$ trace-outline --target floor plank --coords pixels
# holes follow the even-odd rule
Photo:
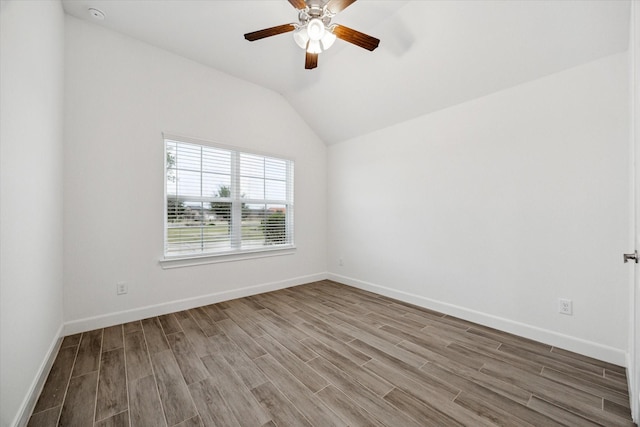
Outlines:
[[[136,331],[125,335],[125,352],[127,373],[128,381],[136,380],[152,374],[152,370],[149,355],[143,333],[142,331]]]
[[[148,376],[129,381],[130,417],[132,426],[159,426],[157,427],[167,426],[159,396],[156,381],[153,375]]]
[[[170,346],[187,385],[206,379],[209,375],[204,365],[201,360],[196,354],[191,345],[181,331],[167,336]]]
[[[509,381],[523,388],[528,388],[532,390],[533,394],[577,414],[601,424],[610,426],[617,425],[625,425],[624,420],[620,419],[617,415],[611,414],[602,410],[602,398],[590,394],[563,384],[558,383],[543,377],[527,375],[523,371],[503,363],[493,362],[484,366],[482,371],[505,381]]]
[[[62,406],[64,397],[72,370],[77,350],[77,347],[66,347],[60,349],[57,355],[45,384],[34,409],[34,414],[57,406]]]
[[[541,426],[556,427],[562,426],[562,424],[526,406],[503,397],[495,393],[487,393],[480,395],[474,393],[462,392],[455,400],[456,403],[495,423],[502,425],[525,425],[535,427]]]
[[[306,333],[308,336],[299,342],[312,341],[317,342],[321,344],[323,348],[328,348],[345,358],[355,365],[359,366],[367,362],[371,359],[369,356],[362,352],[326,333],[307,323],[298,324],[298,328]],[[318,353],[315,349],[314,352]],[[306,346],[311,348],[309,345]]]
[[[95,427],[129,427],[129,415],[128,411],[125,411],[98,422],[95,423]]]
[[[306,334],[297,328],[291,318],[286,319],[276,314],[270,310],[267,309],[256,312],[256,321],[260,326],[263,329],[267,332],[270,331],[263,326],[271,326],[271,331],[276,330],[297,340],[300,340],[306,338]]]
[[[299,342],[299,341],[308,337],[309,336],[291,325],[288,328],[277,326],[269,320],[263,320],[261,323],[261,327],[270,335],[297,357],[301,360],[305,362],[315,358],[317,354]],[[296,333],[300,334],[296,337]]]
[[[268,381],[266,377],[250,358],[232,341],[226,335],[222,334],[212,341],[215,350],[214,354],[223,357],[233,370],[249,389],[251,389]]]
[[[362,368],[362,366],[353,362],[341,352],[310,337],[302,341],[302,343],[312,349],[333,365],[342,370],[348,373],[360,383],[376,394],[382,396],[390,391],[395,386],[369,370]],[[372,359],[368,358],[367,357],[366,362]]]
[[[161,325],[164,333],[167,335],[178,332],[182,332],[182,329],[176,318],[174,314],[168,314],[166,315],[158,316]]]
[[[175,426],[176,427],[200,427],[203,425],[200,416],[196,416],[192,418],[191,418],[180,423]]]
[[[430,361],[419,370],[426,373],[431,377],[437,379],[454,387],[461,391],[475,392],[480,395],[485,394],[488,390],[492,392],[500,394],[515,402],[526,404],[533,394],[509,382],[506,382],[462,365],[457,365],[453,363],[443,363],[441,359],[437,361]]]
[[[93,425],[95,404],[96,400],[96,393],[98,377],[98,372],[96,371],[80,376],[76,376],[71,379],[59,421],[59,426],[79,427]]]
[[[152,355],[152,363],[157,381],[158,390],[168,425],[172,426],[195,416],[197,413],[183,377],[171,350],[165,350]]]
[[[516,345],[506,344],[502,344],[499,350],[526,359],[537,362],[541,365],[551,367],[560,372],[582,372],[592,374],[592,376],[598,376],[603,377],[604,369],[586,362],[560,354],[550,352],[542,354],[524,349],[520,348]]]
[[[216,381],[212,378],[208,378],[200,382],[189,385],[189,390],[197,408],[204,426],[227,426],[232,427],[240,425],[220,393],[216,385]]]
[[[346,423],[313,395],[309,390],[284,368],[270,355],[266,355],[255,360],[255,362],[258,366],[278,389],[298,408],[313,425],[338,426],[346,426]]]
[[[435,407],[445,415],[464,425],[482,426],[491,425],[468,411],[453,403],[453,399],[460,394],[456,391],[450,391],[450,386],[439,381],[435,378],[428,377],[418,377],[394,368],[375,359],[365,364],[365,368],[373,371],[395,385],[399,389],[424,403]]]
[[[537,397],[533,395],[528,405],[532,409],[549,416],[564,425],[569,426],[578,426],[591,427],[600,426],[600,424],[595,423],[564,409]]]
[[[365,410],[360,407],[345,394],[333,385],[329,385],[318,392],[316,394],[321,400],[351,426],[356,427],[385,426]]]
[[[111,417],[119,413],[126,411],[128,407],[124,349],[119,347],[119,349],[108,351],[102,353],[97,393],[97,402],[95,419],[98,421]]]
[[[241,311],[235,307],[230,309],[225,310],[224,313],[246,333],[254,339],[265,334],[264,330],[261,326],[260,321],[262,318],[260,312],[251,312]],[[265,308],[259,311],[267,311]]]
[[[549,367],[545,366],[541,374],[544,377],[569,386],[586,392],[595,395],[622,406],[629,410],[630,406],[629,396],[626,390],[621,390],[618,385],[612,386],[613,382],[603,377],[599,377],[589,374],[580,375],[580,373],[568,374],[561,372]]]
[[[103,329],[83,333],[76,358],[75,364],[73,370],[72,376],[75,377],[84,375],[90,372],[94,372],[98,370],[102,343],[102,337]]]
[[[134,321],[123,324],[123,328],[124,332],[125,335],[131,333],[139,331],[142,331],[142,326],[140,321]]]
[[[553,354],[558,354],[585,362],[595,366],[601,367],[603,369],[612,371],[622,375],[626,375],[626,370],[624,367],[616,365],[606,362],[595,359],[590,357],[556,347],[552,347],[551,352]]]
[[[71,335],[64,337],[63,341],[61,345],[61,348],[72,347],[76,347],[79,345],[82,334],[78,332],[78,334]]]
[[[260,404],[268,411],[276,425],[289,426],[299,426],[303,427],[312,425],[296,407],[280,393],[272,383],[267,382],[256,387],[251,390],[254,395]]]
[[[389,426],[420,427],[421,423],[417,422],[407,415],[399,411],[393,406],[365,387],[354,378],[319,356],[308,363],[310,366],[326,378],[337,388],[352,399],[356,404],[380,421]]]
[[[211,319],[203,308],[195,308],[187,311],[192,317],[207,337],[214,336],[222,332],[219,327],[214,320]]]
[[[176,317],[186,336],[190,343],[193,347],[198,357],[203,357],[215,353],[215,348],[211,342],[210,338],[204,335],[204,333],[192,318],[184,312],[176,313]]]
[[[160,322],[157,317],[142,320],[142,325],[148,350],[151,355],[168,350],[169,346],[161,326]]]
[[[123,347],[123,325],[118,325],[110,327],[104,329],[102,349],[102,352],[110,351],[116,349]]]
[[[230,319],[223,319],[217,323],[228,337],[232,340],[252,359],[262,356],[266,353],[262,347],[258,344],[234,322]]]
[[[261,406],[224,359],[213,356],[206,356],[203,361],[215,382],[222,396],[227,403],[235,417],[242,426],[257,426],[262,425],[271,420],[270,416]]]
[[[430,425],[455,426],[461,426],[463,425],[430,406],[425,404],[399,389],[395,388],[385,396],[384,399],[405,413],[414,418],[414,420]]]
[[[281,345],[273,337],[267,336],[256,338],[257,342],[277,361],[312,392],[317,392],[329,384],[326,380],[314,371],[309,369],[307,365]]]
[[[374,359],[364,365],[364,368],[378,375],[384,379],[395,388],[399,388],[404,391],[418,395],[425,399],[434,399],[436,400],[443,399],[452,401],[459,393],[457,389],[427,376],[423,376],[419,377],[390,365],[386,363]]]
[[[55,427],[57,424],[61,409],[61,406],[57,406],[34,414],[30,417],[27,427]]]
[[[215,304],[210,305],[202,307],[212,320],[217,321],[215,322],[222,320],[227,317],[227,316],[224,312],[219,306]]]

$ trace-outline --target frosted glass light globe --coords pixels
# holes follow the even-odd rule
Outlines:
[[[307,32],[311,40],[315,40],[317,41],[321,40],[325,33],[325,27],[323,22],[319,18],[315,18],[310,20],[307,26]]]

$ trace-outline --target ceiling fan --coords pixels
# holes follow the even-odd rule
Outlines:
[[[317,68],[318,54],[329,48],[338,38],[371,51],[378,47],[380,40],[371,36],[338,24],[331,24],[331,19],[337,14],[355,2],[357,0],[288,0],[290,4],[299,10],[298,16],[299,22],[281,25],[245,34],[245,40],[253,41],[292,31],[295,42],[302,48],[306,50],[305,69]]]

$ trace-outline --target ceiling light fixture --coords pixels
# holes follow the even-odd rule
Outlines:
[[[299,27],[299,28],[295,30],[293,36],[296,43],[300,48],[305,49],[307,48],[307,45],[310,39],[307,31],[305,27]]]
[[[311,40],[317,41],[321,40],[325,32],[325,28],[323,22],[317,18],[312,18],[307,25],[307,32]]]
[[[330,48],[336,40],[336,36],[332,31],[333,27],[327,27],[321,19],[317,18],[313,18],[305,24],[298,27],[293,33],[294,40],[299,47],[310,53],[320,53]]]
[[[298,46],[306,51],[305,60],[305,69],[312,69],[317,67],[318,54],[330,48],[338,38],[368,50],[372,51],[378,47],[380,40],[376,38],[339,24],[331,24],[331,18],[357,0],[288,0],[298,11],[298,23],[285,24],[244,34],[245,40],[254,41],[284,33],[293,32],[293,39]]]
[[[321,38],[321,43],[324,50],[328,49],[332,46],[336,39],[336,35],[331,31],[326,31],[322,39]]]

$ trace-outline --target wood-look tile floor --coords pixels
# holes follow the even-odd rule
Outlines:
[[[29,426],[333,426],[473,426],[508,425],[519,426],[588,425],[631,426],[628,391],[624,368],[329,281],[323,281],[65,337],[30,421]]]

